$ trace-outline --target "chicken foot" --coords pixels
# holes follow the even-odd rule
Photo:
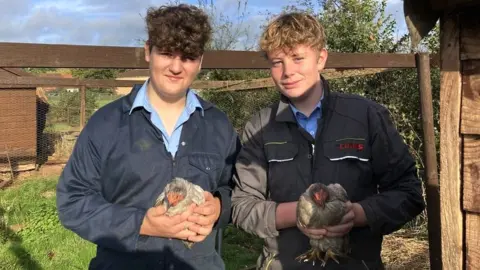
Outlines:
[[[322,260],[323,264],[322,262],[322,267],[324,267],[325,266],[327,261],[329,260],[327,259],[331,259],[334,260],[338,265],[339,263],[339,262],[337,258],[336,259],[337,254],[330,249],[328,249],[325,253],[324,259]]]
[[[319,249],[315,248],[311,248],[310,250],[296,257],[296,260],[300,262],[305,262],[312,261],[312,262],[314,266],[316,261],[321,261],[323,266],[325,263],[322,257],[322,253]]]

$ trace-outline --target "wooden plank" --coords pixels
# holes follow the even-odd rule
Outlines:
[[[274,81],[270,78],[255,79],[249,80],[225,81],[204,81],[204,84],[202,86],[201,81],[193,84],[193,89],[204,90],[213,90],[217,92],[233,91],[252,90],[266,88],[270,88],[275,87]],[[339,78],[344,78],[349,77],[370,75],[379,73],[391,70],[386,68],[371,68],[367,69],[356,69],[322,73],[325,78],[331,80]]]
[[[0,43],[0,67],[42,67],[65,68],[109,68],[136,69],[149,68],[144,58],[144,47],[122,47],[104,46],[70,45],[37,44],[25,43]],[[325,68],[415,68],[414,54],[384,54],[378,53],[374,54],[362,53],[330,53]],[[206,51],[204,57],[202,65],[202,69],[268,69],[269,65],[260,52],[254,51]]]
[[[458,15],[453,15],[441,17],[441,52],[440,56],[441,72],[440,107],[440,141],[446,143],[440,143],[440,183],[442,243],[442,252],[443,256],[442,261],[443,269],[456,270],[462,270],[464,265],[463,258],[463,215],[461,205],[461,160],[460,156],[462,141],[460,134],[461,83],[460,67],[459,33]]]
[[[464,134],[480,134],[480,60],[466,60],[462,62],[463,74],[462,78],[463,82],[461,118],[461,132]]]
[[[2,123],[17,122],[27,122],[32,120],[32,116],[30,115],[26,115],[8,116],[4,116],[2,111],[2,113],[0,113],[0,125],[4,124]]]
[[[17,122],[11,121],[4,123],[0,123],[2,128],[7,129],[14,129],[23,127],[28,126],[36,126],[36,122],[33,118],[25,122]]]
[[[19,141],[25,138],[36,138],[36,134],[37,130],[36,131],[36,126],[29,126],[31,127],[26,126],[26,127],[11,129],[2,129],[0,132],[1,138],[2,136],[2,141],[9,141],[7,140],[14,141]]]
[[[467,213],[466,218],[466,270],[473,270],[480,269],[480,215],[477,214]]]
[[[2,68],[2,70],[6,70],[5,71],[17,76],[34,76],[33,73],[31,73],[27,72],[20,68]]]
[[[83,85],[90,87],[102,87],[106,88],[115,87],[120,87],[122,86],[127,87],[131,86],[135,84],[143,83],[145,81],[133,80],[135,81],[127,80],[99,79],[87,79],[83,80],[76,78],[57,78],[35,77],[10,77],[8,78],[0,78],[0,88],[6,88],[22,86],[28,86],[43,87],[56,86],[60,87],[65,86],[75,86],[79,87]]]
[[[432,96],[431,73],[428,54],[422,53],[416,55],[418,76],[420,91],[420,99],[423,136],[424,140],[424,149],[425,169],[427,178],[426,189],[426,194],[428,221],[428,227],[430,262],[430,269],[442,269],[441,260],[441,241],[440,206],[440,192],[438,178],[437,153],[435,143],[434,120],[434,116]]]
[[[32,140],[27,140],[29,141],[25,141],[5,142],[1,141],[2,145],[7,144],[9,148],[9,150],[12,155],[13,156],[17,156],[26,155],[27,152],[29,156],[31,152],[32,152],[36,150],[36,144],[32,144]],[[4,151],[3,148],[0,148],[0,152]]]
[[[60,87],[65,86],[78,86],[79,88],[83,85],[90,87],[131,87],[135,84],[143,84],[145,80],[125,80],[121,79],[115,80],[96,80],[90,79],[86,80],[82,80],[75,78],[51,78],[33,77],[29,78],[15,77],[11,78],[0,79],[0,87],[24,87],[28,86],[32,87],[49,86],[56,86]],[[223,91],[249,90],[272,87],[276,86],[270,77],[269,78],[246,80],[216,81],[195,80],[192,84],[192,88],[200,91],[204,89]],[[344,69],[340,71],[332,71],[321,74],[327,79],[332,79],[349,77],[370,75],[392,70],[388,68],[367,68],[365,69]]]
[[[68,68],[137,68],[148,67],[148,63],[144,60],[144,51],[143,47],[121,47],[99,46],[54,45],[46,44],[8,43],[0,43],[0,66],[5,67],[54,67],[59,68],[63,67]],[[37,56],[32,58],[33,54]]]
[[[32,119],[36,116],[32,115],[32,112],[34,115],[35,111],[35,100],[32,105],[32,103],[28,104],[22,102],[18,102],[17,104],[20,109],[23,106],[28,106],[23,109],[13,110],[0,109],[1,113],[0,119],[2,117],[22,116],[30,116],[31,120]],[[30,110],[25,110],[28,108]],[[33,106],[33,110],[31,109]]]
[[[8,155],[13,159],[24,159],[31,158],[36,156],[36,147],[30,148],[29,149],[26,145],[24,148],[17,148],[19,147],[14,148],[10,148],[9,144]],[[0,163],[6,162],[5,161],[7,154],[3,147],[0,147]]]
[[[477,17],[480,12],[480,4],[478,7],[462,13],[461,24],[461,60],[474,59],[480,59],[480,19]]]
[[[465,135],[464,138],[463,170],[463,209],[471,212],[475,212],[480,214],[480,135]]]

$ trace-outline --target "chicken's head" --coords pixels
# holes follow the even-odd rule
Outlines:
[[[323,208],[325,207],[325,203],[328,199],[329,197],[329,193],[327,188],[325,185],[318,183],[314,183],[316,184],[312,184],[309,188],[309,194],[314,203],[318,206]]]
[[[170,188],[166,193],[166,205],[167,209],[170,207],[174,207],[186,197],[186,188],[180,185],[175,186],[175,185],[170,187]]]

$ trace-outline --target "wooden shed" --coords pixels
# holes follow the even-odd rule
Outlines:
[[[37,154],[37,101],[36,88],[28,87],[2,87],[0,91],[0,172],[10,172],[13,166],[14,171],[18,166],[27,165],[35,165]],[[20,69],[14,68],[0,68],[0,81],[5,78],[32,76]]]
[[[440,205],[442,269],[454,270],[461,269],[480,269],[480,16],[480,0],[404,0],[404,7],[407,25],[413,37],[412,42],[414,48],[440,18],[440,57],[441,79],[440,110]]]

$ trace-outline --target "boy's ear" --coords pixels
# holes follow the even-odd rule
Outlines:
[[[317,67],[318,71],[321,72],[325,67],[328,56],[328,51],[324,48],[322,49],[321,49],[318,56]]]

